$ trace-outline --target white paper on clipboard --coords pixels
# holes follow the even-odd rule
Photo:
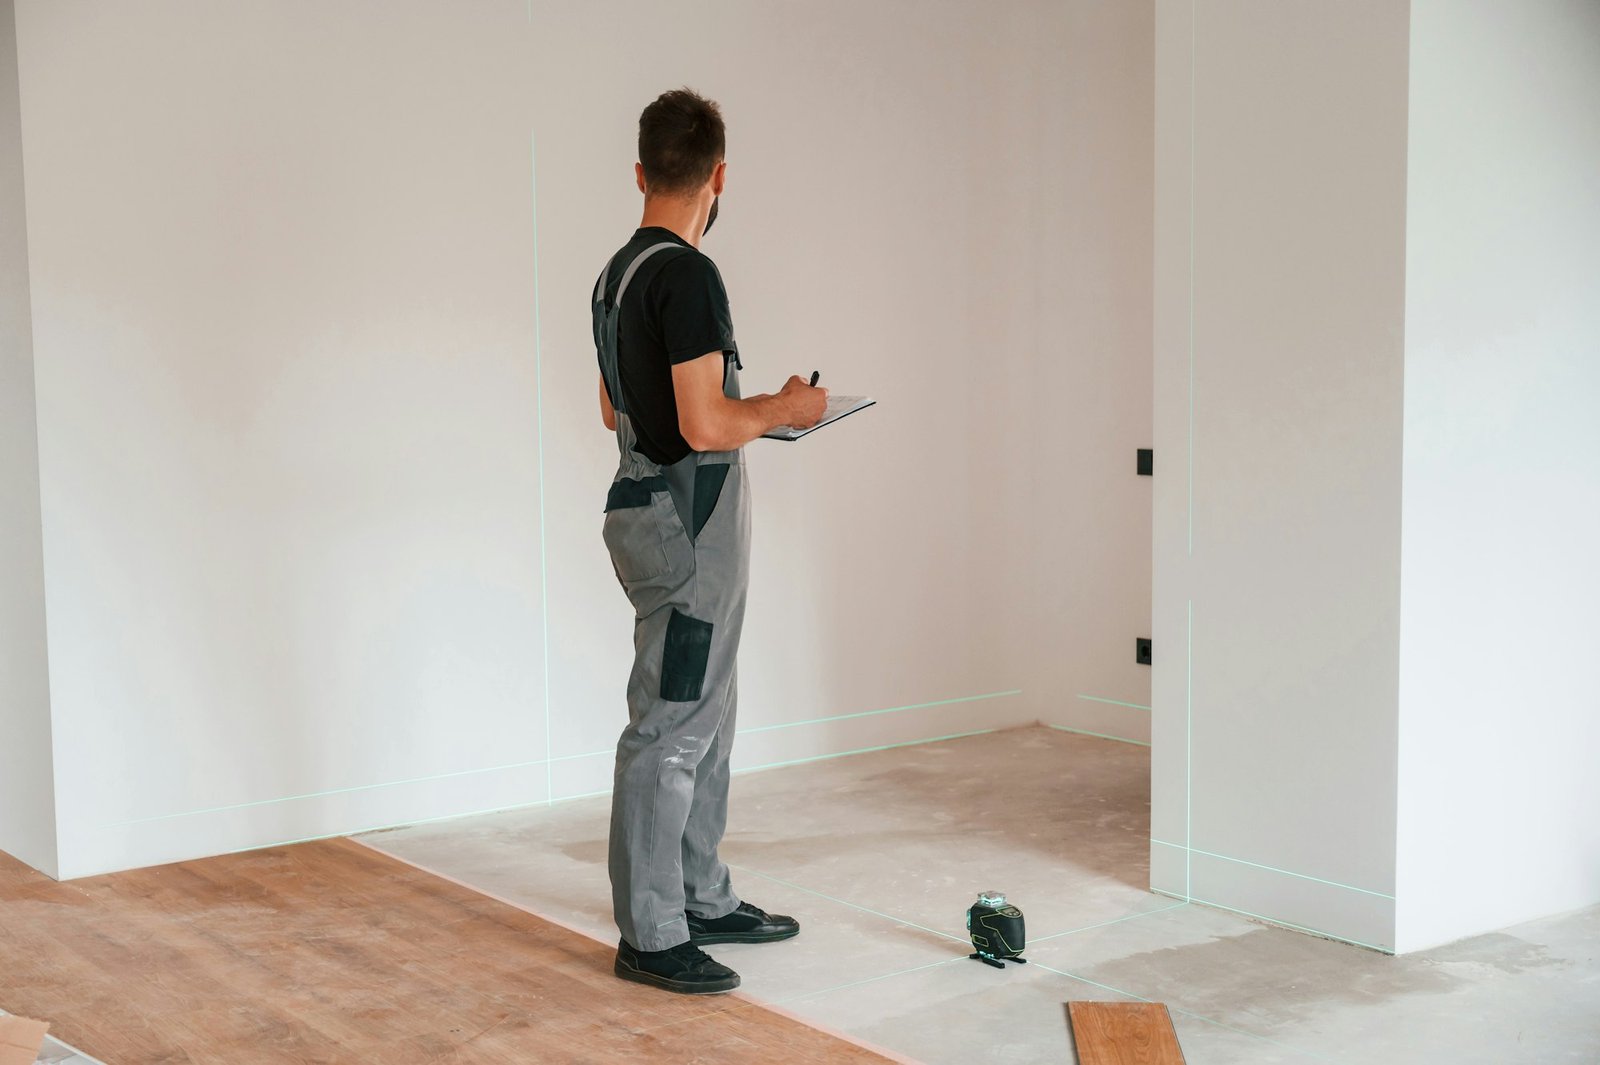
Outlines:
[[[804,429],[781,426],[763,434],[763,438],[790,441],[797,440],[817,430],[833,423],[849,415],[874,405],[876,401],[870,397],[858,396],[841,396],[829,395],[823,417],[817,425]]]

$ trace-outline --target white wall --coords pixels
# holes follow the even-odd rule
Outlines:
[[[47,872],[56,873],[54,787],[47,664],[34,383],[14,12],[11,0],[0,0],[0,848]]]
[[[1480,930],[1600,902],[1600,664],[1595,604],[1600,598],[1600,200],[1600,6],[1587,0],[1412,0],[1406,310],[1404,569],[1400,689],[1399,930],[1401,949],[1422,948]]]
[[[543,758],[531,249],[529,245],[524,36],[505,32],[510,6],[22,3],[18,6],[55,729],[60,771],[61,875],[70,876],[349,828],[544,797],[544,766],[484,770]],[[443,774],[471,775],[286,801],[287,797]]]
[[[588,792],[608,786],[617,714],[561,710],[614,706],[623,681],[630,619],[610,579],[596,530],[616,451],[593,411],[595,369],[586,306],[599,265],[638,223],[639,197],[632,178],[637,111],[661,89],[687,83],[719,99],[729,124],[728,183],[719,220],[703,247],[719,264],[728,285],[749,391],[773,391],[791,373],[818,369],[835,390],[874,394],[881,406],[798,445],[752,444],[755,567],[742,661],[740,767],[1034,720],[1019,695],[775,730],[773,725],[1022,689],[999,654],[1006,643],[975,576],[997,558],[998,542],[972,518],[971,500],[1003,459],[988,430],[1001,366],[990,351],[982,293],[1023,276],[1022,251],[991,223],[1035,178],[1030,168],[998,166],[985,149],[984,126],[1026,97],[1022,84],[1006,81],[1005,49],[976,47],[981,12],[969,5],[838,2],[795,7],[743,4],[669,6],[611,3],[533,10],[539,37],[533,95],[541,161],[539,230],[549,492],[570,505],[551,507],[547,523],[551,556],[574,561],[551,571],[550,616],[562,619],[562,654],[553,665],[555,749],[597,753],[557,764],[557,785]],[[593,75],[597,41],[617,57],[601,78]]]
[[[1162,0],[1157,5],[1156,67],[1154,658],[1151,864],[1154,888],[1384,948],[1393,944],[1396,694],[1400,605],[1399,535],[1406,131],[1406,9],[1393,3],[1277,4],[1235,0]]]
[[[18,7],[54,719],[61,772],[60,874],[70,876],[604,790],[623,705],[631,619],[598,533],[615,447],[598,423],[587,302],[594,274],[639,220],[632,171],[637,113],[660,90],[688,82],[721,101],[730,125],[730,185],[707,247],[727,278],[751,391],[817,367],[834,389],[875,393],[880,407],[798,445],[751,445],[757,534],[736,766],[742,768],[1038,720],[1057,674],[1029,670],[1042,601],[1070,644],[1112,603],[1129,645],[1142,608],[1139,582],[1140,327],[1115,324],[1140,303],[1139,192],[1138,135],[1119,124],[1142,106],[1136,69],[1118,75],[1130,98],[1097,99],[1088,71],[1060,81],[1058,52],[1097,55],[1094,34],[1116,39],[1099,70],[1138,60],[1139,5],[1116,17],[1098,5],[854,4],[622,3],[117,4],[24,0]],[[1037,523],[1020,538],[1008,515],[1058,463],[1075,468],[1068,486],[1126,478],[1094,527]],[[1074,365],[1048,380],[1107,382],[1039,404],[1029,363],[1045,346]],[[1130,577],[1060,607],[1085,551]],[[1114,304],[1070,321],[1062,293],[1105,268]],[[1140,695],[1133,664],[1062,690]],[[1073,144],[1064,170],[1083,213],[1064,207],[1041,160],[1062,160],[1060,136]],[[1076,90],[1065,120],[1043,90]],[[1063,592],[1033,598],[1040,573]]]
[[[1156,646],[1184,643],[1186,655],[1156,658],[1152,879],[1158,889],[1386,949],[1410,951],[1600,900],[1600,721],[1592,607],[1600,587],[1600,418],[1600,205],[1593,188],[1600,165],[1600,8],[1581,2],[1298,5],[1170,2],[1157,7],[1156,450],[1192,455],[1192,475],[1156,481]]]
[[[1032,130],[1015,140],[1038,145],[1037,156],[1014,162],[1039,168],[1022,211],[995,214],[995,223],[1015,226],[1032,268],[1019,288],[990,287],[995,326],[1010,330],[1000,351],[1018,390],[1012,408],[1023,418],[995,418],[1007,452],[1024,460],[1003,468],[1023,476],[1008,505],[992,509],[1001,526],[994,536],[1024,559],[1022,588],[1006,590],[1009,602],[1024,603],[1034,619],[1018,628],[1017,652],[1040,719],[1047,724],[1148,743],[1151,667],[1135,662],[1135,640],[1151,634],[1151,478],[1137,475],[1136,450],[1152,446],[1151,380],[1154,6],[1148,2],[1054,4],[1030,16],[1028,58],[1039,84]],[[1176,476],[1178,454],[1157,454],[1158,477]]]

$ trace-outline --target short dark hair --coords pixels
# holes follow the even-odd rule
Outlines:
[[[663,93],[643,110],[639,118],[638,154],[648,192],[688,194],[698,189],[708,181],[725,152],[725,128],[718,104],[685,87]]]

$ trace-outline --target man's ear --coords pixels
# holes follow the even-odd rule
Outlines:
[[[712,179],[712,186],[714,195],[720,196],[724,189],[725,183],[726,162],[723,161],[718,163],[713,172]]]
[[[644,174],[642,163],[636,162],[635,166],[636,174],[636,183],[638,188],[641,193],[646,193]]]

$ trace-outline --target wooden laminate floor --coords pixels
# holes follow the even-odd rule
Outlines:
[[[691,999],[624,982],[611,975],[613,949],[350,841],[333,839],[57,883],[0,853],[0,1008],[52,1022],[52,1033],[113,1065],[160,1063],[535,1063],[839,1063],[887,1061],[878,1055],[736,996]]]

